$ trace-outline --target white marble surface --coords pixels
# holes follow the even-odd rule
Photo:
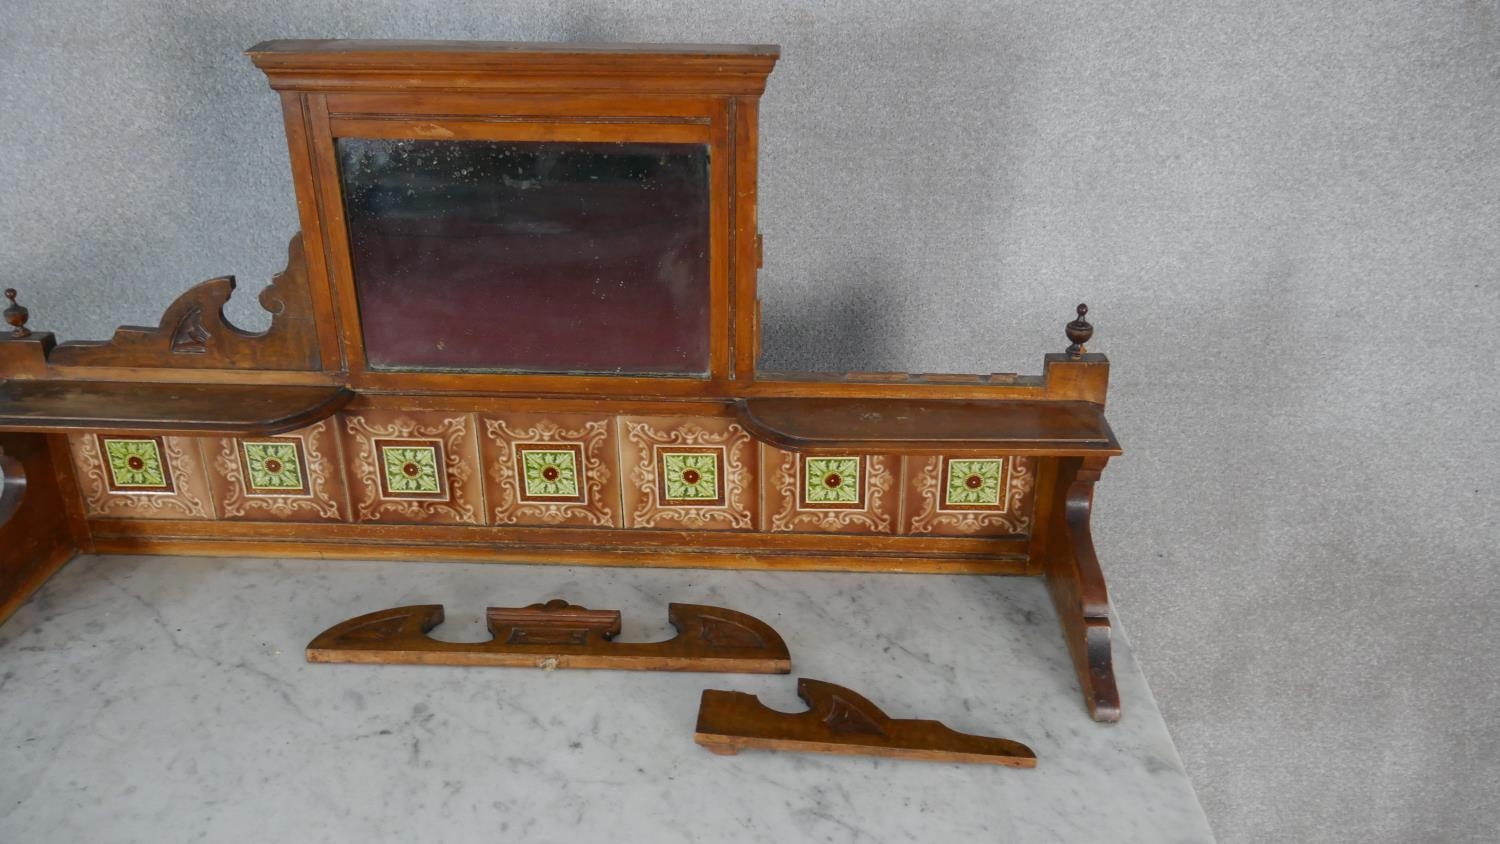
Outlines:
[[[0,629],[0,841],[108,842],[579,841],[652,842],[1199,842],[1213,839],[1154,703],[1122,636],[1115,652],[1126,717],[1110,727],[1086,717],[1044,588],[1035,579],[153,557],[91,557],[72,562]],[[440,602],[448,608],[441,638],[482,640],[484,606],[524,604],[556,596],[625,613],[623,640],[667,638],[666,605],[671,600],[720,605],[751,613],[773,625],[789,643],[795,667],[790,676],[306,664],[301,649],[320,630],[353,615],[402,604]],[[810,676],[852,687],[897,717],[937,718],[955,729],[1023,740],[1040,756],[1036,770],[768,752],[715,757],[691,740],[700,691],[709,687],[752,691],[773,708],[801,712],[793,677]]]

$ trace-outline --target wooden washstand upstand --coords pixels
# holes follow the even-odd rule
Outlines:
[[[248,53],[280,97],[301,220],[285,270],[259,298],[273,320],[264,334],[244,333],[221,316],[234,279],[211,279],[183,295],[154,327],[120,329],[107,343],[61,343],[30,328],[19,303],[6,311],[14,333],[0,341],[0,519],[0,619],[77,552],[499,560],[570,564],[1036,575],[1047,580],[1091,715],[1118,719],[1106,591],[1088,529],[1094,482],[1119,447],[1103,416],[1109,362],[1083,348],[1091,331],[1082,314],[1066,327],[1072,348],[1047,356],[1041,376],[772,373],[757,370],[761,330],[755,277],[763,255],[756,210],[758,103],[777,48],[312,41],[268,41]]]

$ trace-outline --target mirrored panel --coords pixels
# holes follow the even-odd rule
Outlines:
[[[709,370],[710,234],[709,153],[707,145],[676,144],[388,140],[339,138],[338,152],[352,264],[368,366],[377,369],[705,376]]]

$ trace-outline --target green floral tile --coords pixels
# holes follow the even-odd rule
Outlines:
[[[398,495],[437,495],[442,493],[441,469],[438,454],[438,447],[434,445],[381,445],[380,450],[387,493]]]
[[[661,457],[661,470],[663,474],[665,497],[668,501],[717,501],[722,497],[719,486],[718,457],[715,453],[689,452],[662,452]]]
[[[297,445],[293,442],[241,442],[247,475],[247,486],[253,491],[300,491],[305,488]]]
[[[1001,502],[1004,459],[953,459],[948,462],[947,482],[945,488],[945,504],[958,506],[998,506]]]
[[[113,487],[125,489],[152,489],[167,490],[171,488],[158,441],[154,439],[120,439],[109,438],[101,440],[106,455]]]
[[[576,453],[571,450],[549,450],[520,448],[519,452],[522,464],[525,496],[529,497],[548,498],[579,498],[580,490]]]
[[[860,503],[860,479],[859,475],[860,461],[858,457],[806,457],[804,464],[804,502],[815,505],[844,504],[856,505]]]

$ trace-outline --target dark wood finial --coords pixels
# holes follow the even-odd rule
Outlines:
[[[1066,335],[1072,343],[1065,352],[1072,358],[1076,359],[1081,357],[1086,351],[1084,344],[1091,339],[1093,332],[1093,326],[1085,319],[1088,309],[1087,304],[1078,304],[1077,309],[1077,318],[1066,325]]]
[[[5,320],[13,327],[12,338],[25,338],[30,336],[32,332],[25,326],[29,316],[29,310],[16,302],[17,292],[14,288],[9,288],[4,291],[5,298],[10,301],[4,312]]]

